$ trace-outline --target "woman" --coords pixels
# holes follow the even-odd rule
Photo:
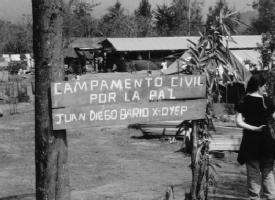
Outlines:
[[[243,136],[239,154],[238,157],[238,161],[241,165],[246,163],[247,171],[248,192],[251,200],[260,200],[260,195],[261,185],[263,185],[263,192],[268,200],[275,200],[275,187],[273,171],[274,161],[275,143],[267,127],[267,116],[272,115],[275,119],[275,107],[271,99],[264,97],[266,90],[266,81],[262,75],[254,75],[249,79],[246,91],[246,95],[236,107],[236,125],[244,129]]]

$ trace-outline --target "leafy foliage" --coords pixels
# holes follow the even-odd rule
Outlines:
[[[75,37],[90,37],[96,34],[97,28],[97,22],[91,15],[93,11],[96,6],[100,5],[99,3],[95,4],[92,4],[84,2],[80,2],[73,0],[72,0],[67,4],[65,6],[65,14],[63,28],[64,37],[66,38]]]
[[[233,75],[237,81],[242,81],[241,76],[231,63],[228,47],[223,45],[223,39],[230,41],[234,41],[229,30],[235,30],[230,26],[231,22],[235,22],[235,18],[231,18],[239,13],[236,12],[225,15],[222,8],[210,27],[209,25],[203,34],[201,32],[201,36],[197,44],[190,41],[193,45],[189,47],[189,52],[192,56],[191,62],[193,63],[191,67],[194,74],[206,74],[207,86],[206,96],[207,100],[206,120],[204,121],[193,122],[197,124],[197,130],[193,127],[192,140],[192,162],[191,166],[192,172],[192,186],[190,192],[186,197],[186,200],[207,199],[208,197],[209,173],[209,169],[212,165],[209,160],[208,153],[209,145],[208,138],[211,137],[209,130],[215,130],[213,123],[213,98],[216,93],[220,96],[219,86],[220,80],[218,69],[222,66],[223,67],[225,76]]]
[[[270,32],[274,32],[275,30],[275,2],[271,0],[259,0],[258,2],[254,2],[253,7],[257,11],[259,15],[258,18],[254,18],[251,25],[252,27],[252,29],[248,31],[251,34],[260,34]]]
[[[214,7],[210,6],[209,8],[209,12],[207,15],[206,24],[209,28],[212,25],[217,23],[217,20],[221,19],[216,17],[220,15],[220,14],[225,15],[228,15],[228,16],[228,18],[224,18],[224,23],[230,27],[228,31],[232,34],[237,32],[235,31],[239,23],[241,23],[240,19],[240,15],[239,11],[236,15],[229,15],[227,14],[232,13],[236,12],[235,11],[235,8],[230,8],[229,6],[229,2],[225,0],[219,0],[215,3],[217,4]],[[233,17],[235,17],[234,21],[230,19]]]
[[[32,52],[32,20],[31,16],[27,15],[23,15],[22,19],[19,23],[15,24],[12,23],[3,19],[0,19],[0,51],[3,53],[19,53],[17,54],[24,53],[28,53]]]

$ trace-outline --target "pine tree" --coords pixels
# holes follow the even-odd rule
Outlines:
[[[150,18],[152,17],[151,4],[150,5],[149,0],[141,0],[139,6],[135,11],[135,15],[138,16],[146,17]]]

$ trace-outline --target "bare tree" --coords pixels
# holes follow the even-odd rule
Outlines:
[[[52,131],[51,107],[50,88],[51,82],[63,80],[62,37],[62,30],[64,10],[63,9],[64,0],[32,0],[33,22],[33,49],[35,61],[35,154],[36,176],[36,199],[42,200],[51,199],[65,200],[70,199],[69,186],[68,163],[68,153],[66,131]]]

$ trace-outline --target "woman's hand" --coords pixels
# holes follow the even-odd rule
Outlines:
[[[265,126],[266,128],[266,125],[262,125],[258,127],[254,127],[253,129],[255,129],[252,131],[261,132],[262,131]]]
[[[265,126],[266,125],[262,125],[258,127],[250,125],[244,122],[243,118],[242,113],[238,113],[237,111],[236,116],[236,122],[237,126],[248,130],[259,132],[261,132]]]

